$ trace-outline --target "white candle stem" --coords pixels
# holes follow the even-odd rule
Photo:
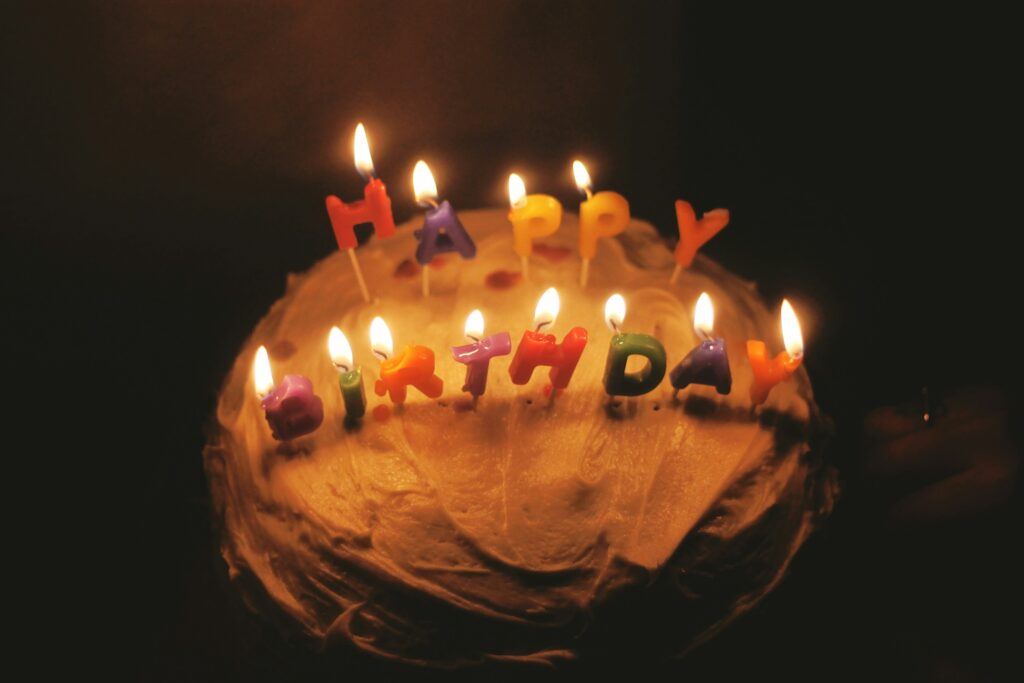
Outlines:
[[[677,263],[674,268],[670,278],[669,283],[673,285],[675,284],[682,270],[682,266],[678,263]]]
[[[355,248],[347,250],[360,290],[361,291],[364,302],[370,303],[370,298],[364,278],[355,253]]]

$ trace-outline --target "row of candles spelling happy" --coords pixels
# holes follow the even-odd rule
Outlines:
[[[649,334],[621,332],[626,306],[622,296],[614,293],[605,304],[605,319],[612,332],[603,380],[606,393],[611,396],[639,396],[654,390],[663,380],[667,366],[665,349],[659,340]],[[536,367],[548,366],[552,398],[567,387],[588,340],[587,330],[576,326],[558,343],[555,336],[541,331],[555,323],[560,307],[558,292],[550,287],[540,298],[535,311],[533,329],[525,331],[508,370],[514,385],[528,384]],[[308,377],[287,374],[281,384],[275,388],[266,347],[259,346],[254,363],[255,387],[275,439],[288,440],[314,431],[323,420],[323,406]],[[441,396],[444,382],[435,373],[434,351],[420,345],[409,345],[401,355],[393,357],[393,343],[390,331],[381,317],[375,317],[370,326],[371,348],[381,361],[380,377],[374,385],[377,396],[388,394],[395,405],[404,404],[410,385],[432,399]],[[695,307],[694,329],[702,340],[668,375],[676,392],[692,384],[713,386],[721,394],[731,393],[732,380],[724,338],[712,336],[714,310],[709,295],[702,293]],[[786,350],[770,360],[763,341],[748,340],[747,351],[755,378],[749,392],[753,405],[763,404],[773,386],[791,376],[802,362],[803,342],[798,320],[788,301],[782,301],[781,320]],[[485,391],[491,358],[510,354],[512,345],[508,331],[484,337],[483,315],[476,309],[466,318],[465,335],[470,343],[451,348],[455,360],[468,366],[463,388],[476,401]],[[365,415],[366,401],[361,368],[354,366],[352,348],[342,331],[333,326],[328,337],[329,356],[340,374],[339,383],[347,418],[354,420]],[[641,370],[626,372],[627,360],[634,355],[647,359]]]
[[[385,184],[376,176],[364,127],[360,122],[356,129],[353,148],[356,168],[366,181],[363,200],[346,203],[333,194],[326,198],[326,208],[339,249],[347,251],[364,301],[370,303],[370,295],[354,251],[358,244],[354,226],[371,223],[376,237],[384,239],[392,236],[397,232]],[[414,256],[421,267],[423,295],[429,296],[429,270],[425,267],[439,254],[457,251],[464,260],[474,258],[476,253],[474,242],[460,221],[449,201],[440,201],[435,180],[426,163],[421,160],[414,166],[413,185],[417,203],[427,208],[422,228],[414,233],[419,242]],[[599,238],[612,237],[622,232],[630,222],[629,204],[621,194],[610,191],[592,192],[592,180],[585,166],[580,161],[573,161],[573,173],[577,189],[586,196],[579,209],[579,250],[581,259],[580,284],[586,286],[589,273],[589,263],[596,255]],[[513,227],[514,250],[520,258],[523,278],[528,279],[529,258],[532,253],[533,240],[553,234],[561,226],[562,206],[554,197],[542,194],[527,195],[524,180],[513,172],[508,181],[510,208],[509,219]],[[677,199],[675,206],[680,239],[675,251],[676,265],[669,282],[674,283],[682,269],[690,265],[700,247],[729,223],[729,212],[725,208],[707,211],[699,220],[691,204]]]

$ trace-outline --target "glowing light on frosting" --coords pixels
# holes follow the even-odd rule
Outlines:
[[[372,320],[370,328],[371,347],[374,354],[382,360],[388,359],[393,353],[393,342],[391,333],[386,323],[381,317],[377,316]]]
[[[589,195],[592,190],[592,182],[590,174],[582,162],[574,159],[572,168],[575,181],[578,190],[582,193]]]
[[[466,338],[474,341],[478,341],[483,337],[484,327],[484,320],[480,310],[474,309],[467,317],[464,328],[464,334]]]
[[[423,160],[418,160],[414,168],[413,175],[413,183],[416,203],[424,206],[435,204],[438,197],[438,193],[435,180],[428,166]]]
[[[526,204],[526,190],[524,181],[518,174],[512,173],[509,177],[508,186],[509,200],[512,208],[520,208]]]
[[[274,382],[268,353],[265,347],[261,345],[258,349],[255,357],[254,366],[254,378],[257,395],[262,398],[269,394],[274,388]]]
[[[355,166],[365,180],[376,175],[370,152],[365,129],[362,123],[359,123],[356,128],[354,140],[354,154]]]
[[[790,303],[784,298],[781,309],[781,320],[784,342],[787,352],[792,359],[797,359],[802,358],[804,350],[804,346],[802,334],[799,322],[795,313]]]
[[[553,325],[558,315],[560,308],[560,299],[557,291],[553,286],[543,293],[536,306],[533,325],[536,331],[540,331],[543,327]]]
[[[351,346],[345,335],[337,326],[331,328],[328,338],[328,348],[331,359],[334,364],[340,371],[347,372],[351,370],[353,366],[353,355]]]
[[[698,336],[703,339],[711,338],[714,324],[714,312],[712,303],[710,297],[706,292],[702,292],[695,307],[694,320],[694,329]]]
[[[608,298],[605,305],[605,320],[607,325],[614,333],[618,333],[621,326],[624,320],[626,309],[625,300],[620,294],[616,293]]]

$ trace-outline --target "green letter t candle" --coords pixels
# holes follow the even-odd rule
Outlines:
[[[366,400],[361,368],[354,368],[351,346],[342,332],[337,327],[333,327],[329,333],[328,346],[332,361],[339,371],[339,385],[343,399],[347,416],[351,418],[361,418],[365,413]]]

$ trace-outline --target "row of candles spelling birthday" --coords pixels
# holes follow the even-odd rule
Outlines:
[[[355,167],[367,182],[362,200],[346,203],[333,194],[326,198],[326,208],[339,249],[347,251],[364,301],[370,302],[370,295],[355,253],[357,242],[355,226],[367,223],[372,224],[375,236],[382,239],[393,236],[397,232],[385,184],[376,175],[364,127],[359,123],[354,139]],[[426,163],[421,160],[414,166],[413,183],[416,202],[427,208],[422,228],[414,233],[419,242],[414,256],[421,267],[423,295],[429,296],[429,270],[425,267],[439,254],[457,252],[465,259],[475,258],[476,247],[448,200],[438,201],[439,196],[435,180]],[[577,189],[587,197],[579,206],[579,250],[581,259],[580,284],[586,287],[589,276],[589,263],[596,255],[599,238],[616,236],[627,227],[630,219],[629,204],[621,194],[610,191],[592,192],[593,183],[585,165],[575,160],[572,169]],[[527,195],[524,180],[513,172],[509,177],[508,187],[514,251],[520,257],[523,279],[528,278],[529,259],[535,239],[553,234],[561,226],[562,206],[554,197],[542,194]],[[675,251],[676,266],[669,280],[674,283],[682,269],[690,265],[700,247],[728,224],[729,212],[723,209],[710,210],[698,219],[691,205],[682,199],[675,204],[680,240]]]
[[[654,390],[663,381],[667,366],[666,351],[659,340],[648,334],[623,332],[621,328],[625,315],[625,299],[614,293],[605,304],[605,319],[612,332],[603,381],[606,393],[611,396],[640,396]],[[558,343],[555,336],[542,331],[555,323],[560,305],[557,291],[552,287],[543,294],[536,307],[533,329],[525,331],[508,369],[513,384],[527,385],[537,367],[548,367],[552,398],[567,387],[589,338],[586,328],[575,327]],[[322,403],[308,378],[289,374],[275,389],[267,351],[262,345],[257,352],[254,367],[255,384],[274,437],[282,441],[314,431],[324,419]],[[440,397],[444,383],[435,373],[434,351],[421,345],[409,345],[402,354],[393,357],[393,342],[387,324],[377,316],[370,325],[371,347],[382,363],[374,392],[381,397],[387,394],[396,406],[405,403],[409,385],[431,398]],[[709,295],[702,293],[695,307],[694,329],[703,341],[669,372],[670,382],[676,392],[692,384],[711,385],[721,394],[729,394],[733,383],[724,338],[712,336],[713,309]],[[780,313],[786,350],[769,360],[763,341],[748,340],[747,351],[755,377],[749,393],[754,406],[764,402],[774,385],[790,376],[802,364],[803,344],[799,324],[790,304],[784,299]],[[465,336],[470,343],[450,349],[455,360],[468,366],[463,389],[476,401],[485,391],[491,358],[511,354],[512,344],[508,331],[483,337],[483,315],[476,309],[466,319]],[[344,334],[335,326],[328,336],[328,353],[339,373],[339,385],[348,419],[359,419],[365,414],[366,400],[361,368],[354,366],[351,347]],[[626,372],[627,360],[634,355],[648,360],[640,371]]]

